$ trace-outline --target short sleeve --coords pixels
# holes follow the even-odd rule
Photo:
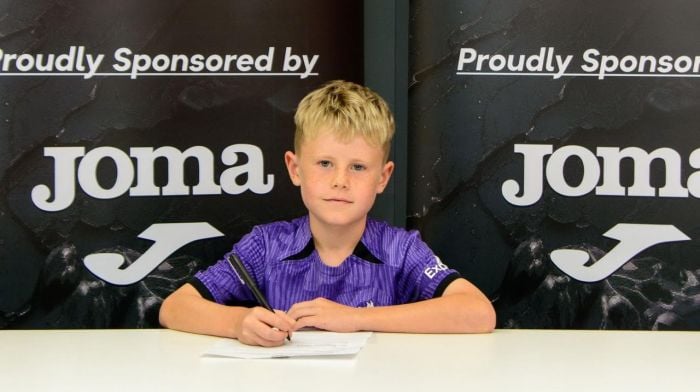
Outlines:
[[[421,238],[417,231],[412,231],[408,233],[406,244],[406,252],[404,258],[402,275],[399,284],[402,289],[400,295],[405,303],[423,300],[441,296],[447,285],[461,276],[456,270],[450,268],[441,261]]]
[[[264,274],[264,263],[265,249],[264,233],[259,227],[255,227],[252,231],[235,244],[230,252],[226,253],[223,258],[210,267],[195,274],[192,284],[199,291],[202,296],[220,304],[233,305],[233,304],[242,305],[256,303],[252,293],[242,282],[227,260],[230,255],[235,252],[239,257],[247,270],[260,288],[264,290],[262,286]]]

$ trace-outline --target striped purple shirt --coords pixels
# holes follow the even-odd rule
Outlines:
[[[243,237],[232,249],[240,258],[273,308],[287,311],[293,304],[321,297],[346,305],[356,307],[397,305],[440,296],[449,283],[458,278],[459,274],[442,263],[421,239],[418,231],[408,231],[368,218],[364,233],[353,253],[337,267],[330,267],[323,263],[315,250],[310,230],[308,215],[291,221],[281,221],[254,227],[252,232]],[[197,273],[191,282],[204,297],[222,304],[249,305],[256,304],[252,293],[242,282],[226,260],[227,253],[223,259],[205,270]]]

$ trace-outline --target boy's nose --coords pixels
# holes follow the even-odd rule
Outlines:
[[[332,186],[334,188],[347,188],[348,186],[347,179],[347,175],[342,170],[338,170],[335,175],[333,179]]]

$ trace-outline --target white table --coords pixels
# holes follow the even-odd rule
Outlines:
[[[359,354],[349,358],[305,358],[250,360],[200,357],[218,339],[166,330],[54,330],[36,331],[0,330],[0,391],[243,391],[419,391],[691,391],[700,390],[700,332],[517,330],[501,330],[485,335],[440,335],[374,334]]]

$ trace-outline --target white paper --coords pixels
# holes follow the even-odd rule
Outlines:
[[[206,356],[218,356],[251,359],[311,356],[350,355],[355,354],[360,351],[371,335],[371,332],[339,333],[320,331],[297,331],[292,336],[291,342],[286,340],[284,346],[274,347],[248,346],[234,339],[222,339],[218,341],[202,355]]]

